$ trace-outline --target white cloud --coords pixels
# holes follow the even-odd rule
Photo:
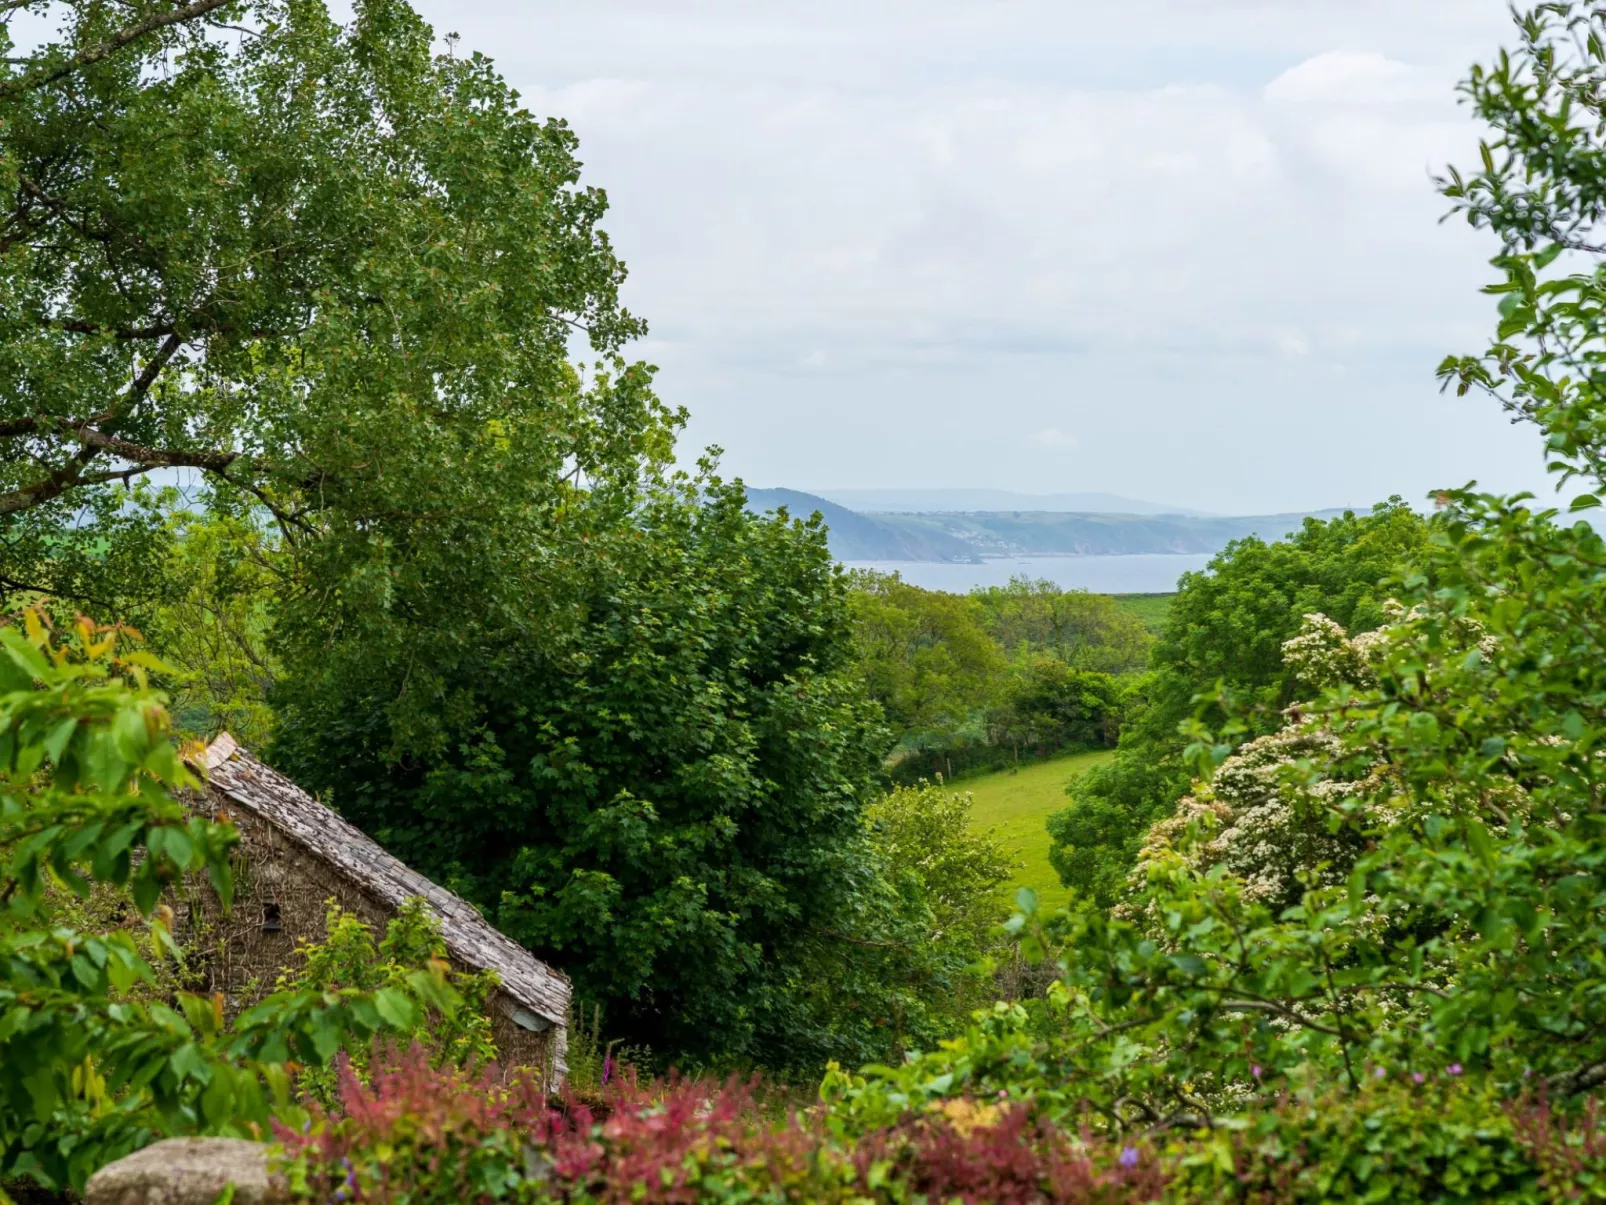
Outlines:
[[[1445,352],[1477,350],[1491,322],[1482,284],[1491,249],[1458,224],[1442,226],[1431,171],[1475,155],[1477,131],[1452,89],[1468,64],[1510,39],[1503,0],[1157,0],[1134,22],[1131,7],[1080,0],[769,0],[594,0],[575,6],[415,0],[428,17],[494,56],[536,112],[566,115],[579,133],[586,180],[609,191],[608,230],[631,268],[626,300],[651,323],[662,392],[694,413],[687,447],[721,443],[729,469],[759,483],[853,486],[946,484],[1066,489],[1049,458],[1018,465],[1019,432],[1076,431],[1081,488],[1168,497],[1186,480],[1203,510],[1280,509],[1422,491],[1471,476],[1527,486],[1532,435],[1464,401],[1451,439],[1431,368]]]
[[[1265,86],[1264,95],[1269,101],[1285,103],[1325,103],[1373,105],[1395,103],[1403,99],[1437,99],[1437,89],[1409,65],[1375,52],[1355,52],[1336,50],[1316,55],[1283,72]]]
[[[1041,446],[1062,449],[1070,449],[1078,446],[1078,442],[1075,437],[1055,427],[1049,427],[1038,430],[1030,435],[1030,441]]]

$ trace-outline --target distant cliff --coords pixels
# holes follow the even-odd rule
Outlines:
[[[970,561],[991,557],[1215,553],[1232,540],[1254,535],[1273,541],[1299,528],[1307,513],[1236,517],[1021,511],[864,515],[813,495],[786,489],[749,489],[749,507],[759,513],[785,508],[792,517],[805,519],[818,510],[827,526],[831,550],[842,561]],[[1344,513],[1340,510],[1310,512],[1310,517],[1327,518]]]
[[[791,517],[807,520],[817,510],[828,527],[828,540],[833,553],[839,560],[969,561],[977,558],[965,542],[940,530],[928,529],[915,525],[905,527],[883,520],[907,516],[866,516],[816,496],[782,488],[754,489],[747,490],[749,508],[760,513],[785,508]]]
[[[861,514],[899,513],[904,514],[1036,511],[1138,515],[1203,515],[1198,510],[1119,495],[1097,492],[1029,494],[997,489],[935,489],[825,490],[818,495]]]

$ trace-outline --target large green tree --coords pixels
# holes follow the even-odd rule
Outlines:
[[[981,609],[986,629],[1009,653],[1045,652],[1078,669],[1117,673],[1140,670],[1145,666],[1153,640],[1142,620],[1112,597],[1081,590],[1067,590],[1050,581],[1016,577],[1005,586],[976,589],[970,596]]]
[[[1295,674],[1282,660],[1282,643],[1298,633],[1304,615],[1320,611],[1355,633],[1370,630],[1383,622],[1384,582],[1416,557],[1426,542],[1427,522],[1396,500],[1361,515],[1349,514],[1326,522],[1310,519],[1288,539],[1269,543],[1254,537],[1232,543],[1203,572],[1186,574],[1152,654],[1151,669],[1122,731],[1115,762],[1089,772],[1071,784],[1069,806],[1050,817],[1051,859],[1064,883],[1108,903],[1120,885],[1151,822],[1166,814],[1187,789],[1190,774],[1181,756],[1187,744],[1178,727],[1195,713],[1196,698],[1221,688],[1251,737],[1278,729],[1281,710],[1299,697]],[[1225,718],[1218,707],[1206,710],[1211,723]]]
[[[0,79],[0,586],[108,603],[160,591],[147,563],[168,533],[146,495],[126,487],[181,475],[223,504],[247,502],[271,514],[291,547],[329,538],[362,545],[412,538],[439,521],[469,518],[493,525],[508,507],[548,505],[563,477],[634,477],[640,460],[663,456],[674,419],[651,396],[647,371],[621,361],[618,348],[644,328],[618,304],[622,267],[597,225],[606,199],[579,184],[574,137],[562,122],[533,119],[481,55],[432,54],[432,33],[403,0],[359,0],[349,25],[334,23],[320,0],[60,0],[5,4]],[[27,11],[55,22],[55,35],[16,56],[9,23]],[[603,362],[578,373],[568,354],[578,331]]]
[[[860,670],[873,697],[881,704],[890,723],[908,738],[941,738],[965,726],[992,701],[1001,686],[1006,658],[983,624],[984,614],[973,598],[914,586],[895,573],[860,570],[852,575],[851,609]]]
[[[846,588],[819,526],[748,514],[741,490],[705,476],[658,485],[627,501],[576,490],[562,519],[487,534],[468,524],[440,555],[417,547],[379,572],[353,573],[338,597],[296,600],[281,644],[288,675],[277,697],[281,723],[275,758],[403,857],[485,905],[502,929],[571,974],[581,998],[601,1004],[612,1035],[649,1046],[665,1062],[755,1061],[788,1068],[866,1052],[838,1046],[800,978],[829,948],[838,959],[853,948],[856,901],[876,883],[860,820],[888,741],[853,669]]]

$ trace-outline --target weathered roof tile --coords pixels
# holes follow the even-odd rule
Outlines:
[[[244,751],[226,732],[210,744],[194,762],[207,776],[209,788],[223,795],[232,805],[258,816],[290,839],[332,865],[387,905],[398,908],[411,897],[422,897],[440,921],[442,937],[452,957],[471,968],[496,971],[504,991],[523,1006],[556,1025],[564,1025],[571,990],[567,979],[490,925],[470,903],[401,863],[365,834],[287,779]]]

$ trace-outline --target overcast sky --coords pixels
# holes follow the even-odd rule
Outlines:
[[[661,394],[692,411],[683,453],[721,444],[726,470],[756,485],[808,488],[966,486],[1038,491],[1106,490],[1224,513],[1355,505],[1475,479],[1504,491],[1545,485],[1535,433],[1510,426],[1488,401],[1439,397],[1432,368],[1447,353],[1479,350],[1493,327],[1493,300],[1478,294],[1494,246],[1459,223],[1443,225],[1430,176],[1447,162],[1473,160],[1478,130],[1453,91],[1466,66],[1512,40],[1502,0],[853,0],[414,0],[435,26],[492,55],[535,113],[567,117],[579,134],[587,180],[609,193],[609,230],[630,269],[626,300],[652,327],[638,354],[659,365]]]

